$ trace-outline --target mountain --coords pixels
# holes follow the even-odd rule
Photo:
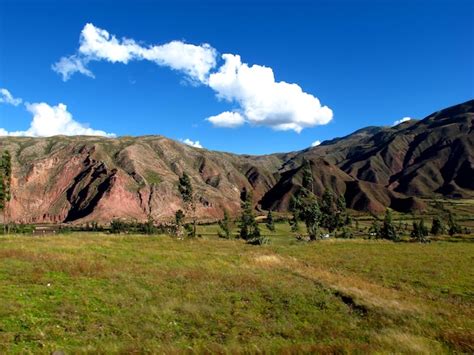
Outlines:
[[[310,162],[314,180],[314,192],[320,196],[326,187],[345,195],[349,208],[379,213],[388,206],[401,211],[425,208],[419,197],[445,196],[464,198],[474,197],[474,136],[473,132],[474,100],[436,112],[422,120],[405,122],[394,127],[367,127],[347,136],[323,142],[320,146],[297,152],[259,156],[229,154],[191,147],[161,136],[121,137],[116,139],[93,137],[69,137],[59,136],[47,138],[5,137],[0,138],[0,150],[7,149],[12,153],[13,173],[13,199],[10,204],[11,218],[18,222],[36,223],[43,222],[79,222],[94,221],[107,222],[114,218],[145,220],[149,215],[158,220],[171,219],[176,210],[182,207],[177,188],[178,177],[185,171],[190,175],[198,197],[197,214],[202,220],[220,218],[223,207],[236,214],[240,207],[240,194],[243,189],[252,190],[256,208],[286,211],[291,196],[301,187],[301,166],[304,159]]]

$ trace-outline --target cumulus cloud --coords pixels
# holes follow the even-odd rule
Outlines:
[[[68,80],[75,71],[93,77],[92,72],[87,68],[88,62],[104,60],[113,63],[121,63],[125,64],[133,60],[148,60],[162,66],[166,66],[172,69],[184,72],[190,79],[205,84],[209,71],[216,66],[216,50],[207,44],[199,45],[188,44],[181,41],[174,41],[161,45],[143,46],[131,39],[124,38],[118,39],[105,30],[88,23],[84,27],[80,36],[80,44],[77,53],[68,57],[62,57],[57,63],[53,64],[52,69],[62,75],[64,81]]]
[[[401,123],[406,122],[412,120],[412,118],[410,117],[403,117],[402,119],[398,120],[396,120],[393,124],[393,126],[395,126]]]
[[[209,122],[218,127],[236,127],[246,123],[257,126],[267,126],[277,130],[292,130],[299,133],[305,128],[329,123],[333,117],[333,112],[328,106],[322,106],[318,98],[303,91],[299,85],[276,80],[272,68],[259,65],[251,65],[242,62],[240,55],[222,54],[223,64],[217,68],[217,51],[208,44],[196,45],[185,43],[181,41],[174,41],[161,45],[142,45],[132,39],[124,38],[119,39],[105,30],[88,23],[82,28],[77,52],[69,57],[63,57],[51,67],[61,75],[66,82],[76,71],[93,78],[93,73],[86,67],[90,62],[103,60],[113,63],[127,63],[134,60],[147,60],[183,73],[192,81],[206,85],[215,91],[217,98],[238,105],[235,110],[221,113],[207,118]]]
[[[315,147],[320,145],[321,143],[321,141],[317,140],[315,141],[311,144],[311,147]]]
[[[20,98],[14,98],[11,93],[7,89],[3,88],[0,88],[0,103],[11,104],[9,105],[17,106],[22,103],[22,99]]]
[[[30,126],[26,131],[19,131],[9,132],[4,129],[0,128],[0,135],[5,136],[22,136],[47,137],[57,135],[66,135],[70,136],[75,135],[87,135],[96,136],[113,137],[116,135],[99,130],[95,130],[74,120],[71,114],[67,110],[67,106],[61,103],[55,106],[51,106],[44,102],[42,103],[26,104],[26,108],[33,116]]]
[[[233,112],[227,111],[222,113],[215,116],[208,117],[206,120],[210,122],[215,126],[221,127],[232,128],[240,126],[245,123],[245,120],[243,116],[237,112]]]
[[[188,139],[180,140],[187,145],[197,148],[198,148],[202,149],[203,147],[200,143],[199,141],[193,141],[187,138]]]
[[[329,123],[333,116],[332,110],[325,106],[321,106],[320,101],[312,95],[304,92],[300,86],[282,81],[276,82],[272,68],[256,65],[251,66],[242,62],[239,55],[225,54],[222,56],[224,63],[217,72],[210,74],[208,85],[217,92],[218,98],[231,102],[239,103],[247,122],[256,125],[263,125],[271,127],[277,130],[292,130],[299,132],[305,128]]]

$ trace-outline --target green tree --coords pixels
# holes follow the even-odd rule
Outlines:
[[[304,159],[302,165],[302,187],[307,190],[313,192],[313,177],[310,163],[308,160]]]
[[[381,228],[379,223],[375,217],[369,229],[369,233],[371,238],[374,237],[378,239],[379,238],[381,238]]]
[[[295,218],[294,211],[293,212],[292,210],[293,214],[292,218],[288,218],[288,222],[290,226],[291,231],[293,232],[297,232],[299,227],[298,220]]]
[[[385,215],[382,227],[380,231],[380,238],[395,241],[399,240],[396,230],[393,224],[392,216],[391,211],[387,208]]]
[[[335,219],[336,219],[335,223],[338,229],[339,228],[345,226],[351,223],[351,220],[349,215],[347,211],[346,201],[344,195],[341,195],[337,198],[336,203],[336,212]]]
[[[413,228],[411,234],[411,238],[417,241],[421,242],[425,242],[428,235],[428,230],[424,223],[424,222],[423,218],[422,220],[421,218],[419,222],[414,221],[413,224]]]
[[[455,234],[462,233],[462,229],[461,227],[457,222],[454,216],[451,212],[449,212],[448,217],[448,232],[450,236],[453,236]]]
[[[298,231],[298,221],[304,221],[308,235],[311,240],[316,240],[319,235],[319,228],[321,221],[321,212],[319,204],[313,192],[313,179],[311,165],[308,160],[303,160],[302,169],[302,186],[290,201],[290,210],[293,214],[293,219],[289,221],[293,231]]]
[[[330,233],[336,229],[338,225],[337,212],[336,199],[334,193],[328,189],[326,189],[323,194],[322,197],[320,211],[321,209],[321,225],[326,228],[327,228]]]
[[[297,229],[297,221],[300,220],[304,222],[306,227],[307,232],[310,240],[317,240],[319,233],[319,227],[321,219],[321,213],[319,205],[317,200],[314,194],[303,188],[292,200],[292,206],[294,224]]]
[[[225,208],[224,211],[224,215],[223,219],[218,222],[218,224],[221,230],[218,232],[218,236],[222,238],[230,239],[232,235],[233,223],[233,222],[227,210]]]
[[[186,212],[191,213],[192,221],[192,227],[189,232],[189,236],[196,237],[196,227],[197,223],[196,216],[196,209],[195,196],[192,185],[190,177],[184,171],[183,174],[179,179],[179,183],[178,188],[185,206]]]
[[[350,229],[345,226],[343,228],[342,226],[341,235],[340,233],[339,238],[348,239],[353,238],[353,234],[350,230]]]
[[[8,232],[9,211],[8,209],[11,198],[11,191],[12,169],[11,156],[8,150],[5,150],[2,155],[0,161],[0,209],[3,214],[4,234]]]
[[[253,211],[253,200],[252,193],[244,189],[242,194],[241,211],[241,215],[239,223],[239,227],[240,229],[239,234],[242,239],[247,240],[260,237],[260,230]]]
[[[183,223],[185,216],[184,212],[180,209],[175,212],[175,222],[178,227],[181,227]]]
[[[272,212],[273,211],[269,210],[267,215],[266,222],[266,226],[269,231],[274,232],[275,232],[275,226],[273,217]]]
[[[155,222],[150,213],[148,216],[147,222],[145,222],[142,226],[143,233],[146,234],[151,235],[156,233],[157,232],[157,228],[155,226]]]
[[[435,216],[432,221],[432,225],[430,233],[435,236],[440,235],[445,233],[445,227],[440,217],[436,216]]]
[[[320,211],[319,204],[315,198],[313,201],[306,205],[302,215],[307,231],[310,240],[316,240],[319,236],[319,225],[321,217],[321,213]]]

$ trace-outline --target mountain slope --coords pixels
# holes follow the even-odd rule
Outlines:
[[[107,222],[114,218],[145,220],[149,216],[162,220],[172,218],[176,210],[183,207],[177,189],[178,177],[185,171],[190,175],[197,194],[197,214],[202,219],[214,219],[220,217],[224,207],[235,214],[240,209],[240,193],[244,188],[253,191],[256,208],[286,210],[291,196],[301,187],[301,164],[303,159],[310,160],[314,181],[314,192],[320,196],[326,187],[345,196],[350,208],[380,213],[388,206],[401,211],[423,208],[418,196],[474,197],[474,136],[473,132],[474,100],[435,113],[420,121],[409,121],[394,127],[369,127],[359,130],[348,136],[324,142],[319,146],[298,152],[260,156],[238,155],[190,147],[160,136],[124,137],[113,139],[93,137],[54,137],[48,138],[0,137],[0,150],[9,149],[13,158],[13,199],[10,205],[12,219],[19,222],[75,222],[94,221]]]
[[[412,196],[425,196],[430,197],[436,194],[453,197],[473,197],[474,183],[474,136],[473,131],[474,123],[474,99],[465,103],[436,112],[420,121],[409,121],[393,127],[371,127],[360,130],[344,138],[323,142],[320,146],[301,152],[286,163],[287,167],[300,164],[303,158],[311,160],[322,157],[356,179],[380,184],[394,191]]]

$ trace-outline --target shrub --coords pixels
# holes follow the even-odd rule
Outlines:
[[[425,242],[427,241],[426,237],[428,236],[428,230],[424,224],[424,222],[422,218],[417,224],[417,221],[413,222],[413,229],[411,234],[411,238],[419,242]]]
[[[444,234],[445,232],[445,227],[442,221],[439,217],[434,217],[432,223],[431,231],[430,231],[432,235],[437,235]]]
[[[380,230],[380,238],[394,241],[398,241],[399,237],[393,224],[391,211],[387,208],[382,227]]]
[[[257,245],[263,245],[270,244],[270,240],[268,237],[260,236],[259,237],[255,237],[247,240],[246,244]]]
[[[244,190],[242,194],[243,196],[241,207],[242,211],[239,225],[240,229],[239,234],[242,239],[247,240],[260,237],[260,230],[258,224],[256,220],[253,211],[252,200],[252,194]]]
[[[272,212],[273,211],[269,210],[267,215],[266,222],[266,226],[269,231],[274,232],[275,232],[275,226],[273,217]]]
[[[228,211],[224,208],[224,218],[218,222],[219,228],[220,226],[221,231],[218,232],[218,236],[221,238],[230,239],[233,227],[233,223],[229,215]]]

